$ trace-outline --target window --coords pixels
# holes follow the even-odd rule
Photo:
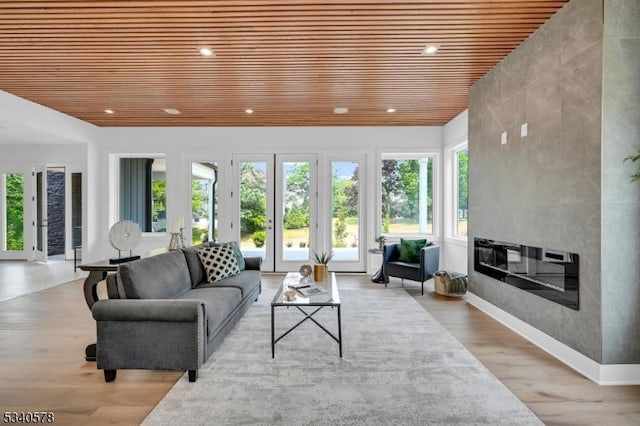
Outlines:
[[[192,244],[196,245],[206,241],[217,240],[218,235],[217,222],[218,203],[217,196],[217,186],[218,168],[215,163],[207,162],[192,162],[191,184],[192,226]]]
[[[358,161],[331,161],[331,168],[332,177],[331,182],[332,189],[331,208],[331,221],[332,235],[331,248],[336,255],[333,261],[358,261],[360,253],[358,249],[360,242],[359,232],[360,228],[360,166]]]
[[[454,163],[454,194],[453,198],[454,202],[454,236],[467,238],[468,196],[468,147],[466,145],[456,150],[453,157]]]
[[[130,220],[139,224],[142,232],[166,232],[166,162],[165,158],[121,157],[119,161],[119,220]]]
[[[24,249],[24,203],[23,199],[24,193],[24,175],[20,173],[5,174],[5,238],[6,236],[4,249],[8,251],[19,251]]]
[[[381,183],[381,216],[382,234],[414,234],[419,233],[434,234],[434,224],[433,192],[434,184],[434,156],[425,154],[382,154]]]

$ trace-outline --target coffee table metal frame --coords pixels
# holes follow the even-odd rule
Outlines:
[[[289,290],[288,285],[289,280],[299,280],[301,277],[299,273],[290,272],[284,280],[282,285],[274,297],[271,303],[271,342],[272,358],[275,358],[275,344],[303,323],[308,320],[314,323],[338,343],[340,357],[342,357],[341,307],[339,295],[334,272],[327,279],[330,284],[330,290],[324,293],[308,297],[297,294],[293,300],[287,301],[283,295],[284,291]],[[275,333],[275,307],[296,307],[305,317],[282,334],[276,338]],[[337,337],[330,331],[312,316],[325,307],[337,308],[338,333]],[[312,312],[305,311],[302,307],[316,307]],[[323,285],[323,283],[315,283],[319,285]]]

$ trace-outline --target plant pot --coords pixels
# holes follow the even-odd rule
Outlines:
[[[324,282],[325,280],[327,270],[327,266],[322,264],[315,264],[313,268],[314,281],[319,282],[317,281]]]

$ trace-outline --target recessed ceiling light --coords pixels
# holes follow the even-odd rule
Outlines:
[[[427,45],[423,51],[425,55],[435,55],[438,51],[440,46],[437,44],[430,44],[432,45]]]
[[[344,114],[348,113],[349,109],[348,107],[335,107],[334,109],[334,113],[337,114]]]
[[[114,114],[115,111],[111,109],[105,109],[104,112],[108,114]]]
[[[178,115],[182,113],[178,110],[173,108],[164,108],[163,111],[168,114],[173,115]]]
[[[204,48],[200,48],[199,51],[202,56],[213,56],[214,52],[209,48],[203,47]]]
[[[394,108],[389,108],[385,111],[387,111],[387,113],[395,113],[396,111],[396,109]]]
[[[244,111],[248,114],[252,114],[254,111],[251,109],[247,109]]]

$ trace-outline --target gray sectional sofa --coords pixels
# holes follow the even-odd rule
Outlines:
[[[117,273],[107,277],[108,299],[96,302],[92,309],[93,316],[97,323],[97,367],[104,370],[105,381],[109,382],[115,379],[117,369],[151,369],[188,370],[190,382],[196,381],[198,369],[217,348],[225,337],[257,298],[261,290],[260,258],[245,258],[245,269],[238,274],[213,283],[207,283],[206,273],[197,253],[197,246],[169,252],[120,265]]]

